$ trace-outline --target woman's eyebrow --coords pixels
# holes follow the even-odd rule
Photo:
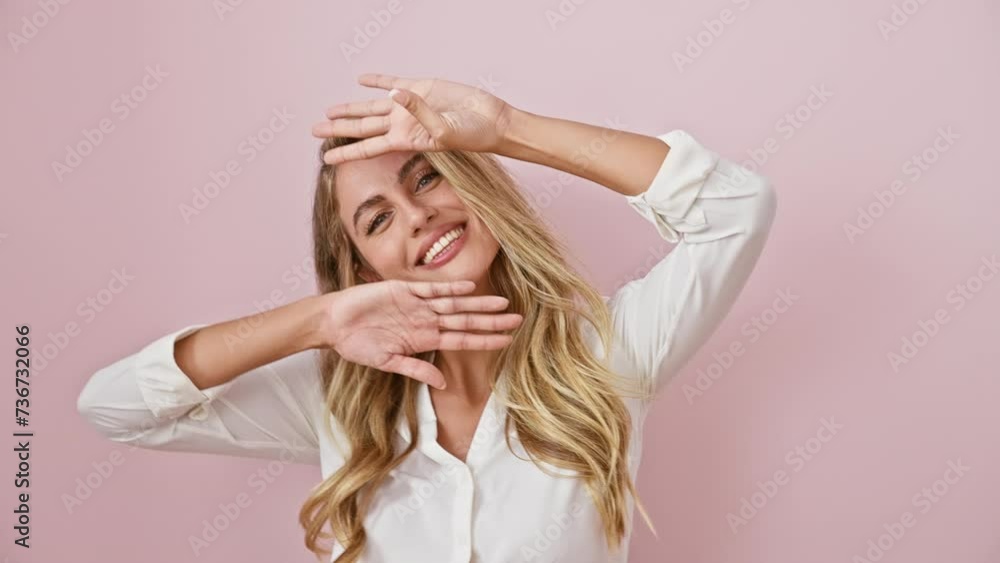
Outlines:
[[[397,184],[403,184],[413,168],[425,158],[423,153],[417,153],[406,161],[399,169],[397,175]]]
[[[384,202],[386,198],[383,195],[379,194],[370,197],[363,201],[357,208],[353,216],[353,224],[356,235],[358,233],[357,224],[361,216],[370,208]],[[398,170],[397,175],[397,183],[402,185],[415,166],[425,159],[424,153],[417,153],[402,164]]]
[[[358,206],[353,216],[353,225],[356,235],[358,235],[358,222],[360,218],[367,209],[382,203],[386,199],[381,193],[368,198]]]

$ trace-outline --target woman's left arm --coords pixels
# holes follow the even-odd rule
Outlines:
[[[573,122],[521,113],[511,119],[500,154],[547,165],[591,180],[625,195],[630,206],[655,226],[662,239],[678,245],[641,278],[630,281],[608,298],[617,337],[630,364],[654,393],[658,393],[714,333],[745,285],[765,245],[776,212],[777,198],[769,180],[706,148],[687,131],[676,129],[656,138]]]
[[[508,106],[501,125],[501,136],[493,152],[509,157],[545,165],[592,181],[627,196],[639,195],[649,186],[671,147],[655,137],[568,120],[534,114]]]

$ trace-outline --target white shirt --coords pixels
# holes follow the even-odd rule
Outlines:
[[[438,444],[436,418],[426,383],[421,385],[418,397],[419,445],[379,489],[364,522],[369,537],[362,563],[557,562],[583,563],[627,560],[628,537],[616,558],[608,556],[600,519],[579,479],[550,476],[531,463],[512,430],[515,455],[506,446],[502,432],[505,413],[495,394],[503,391],[504,377],[488,401],[463,464]],[[677,129],[658,137],[672,147],[647,190],[638,196],[624,196],[630,206],[652,223],[663,239],[678,244],[643,277],[629,282],[605,299],[612,312],[617,340],[609,362],[613,370],[644,375],[660,391],[715,330],[743,288],[763,248],[776,211],[776,196],[767,178],[749,171],[703,146],[686,131]],[[324,480],[345,461],[344,437],[322,432],[325,411],[315,349],[302,352],[250,371],[220,386],[199,390],[179,368],[174,359],[174,341],[204,325],[191,325],[156,339],[141,350],[94,373],[80,394],[77,408],[105,437],[147,448],[280,459],[319,464]],[[641,455],[643,425],[651,402],[625,398],[635,428],[630,453],[632,479],[636,478]],[[401,450],[411,439],[404,419],[398,426],[397,443]],[[599,357],[604,357],[595,335],[585,336]],[[547,471],[571,478],[572,473],[546,465]],[[633,523],[642,523],[629,502]],[[331,560],[344,550],[336,543]]]

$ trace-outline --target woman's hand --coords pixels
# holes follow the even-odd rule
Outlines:
[[[314,125],[313,134],[318,137],[348,136],[364,139],[359,142],[327,151],[323,160],[330,164],[373,157],[391,151],[429,151],[462,150],[476,152],[495,152],[501,141],[513,110],[507,103],[479,88],[440,79],[409,79],[383,74],[364,74],[359,77],[359,84],[390,91],[390,97],[338,104],[327,110],[328,120]]]
[[[498,332],[519,327],[523,319],[519,314],[495,312],[504,310],[510,304],[506,298],[494,295],[464,295],[474,290],[476,284],[471,281],[437,282],[416,282],[397,280],[384,280],[354,286],[332,294],[332,303],[327,309],[324,345],[332,348],[346,360],[410,377],[442,389],[445,384],[443,374],[431,363],[410,356],[417,353],[433,350],[471,350],[499,349],[513,341],[511,335]]]

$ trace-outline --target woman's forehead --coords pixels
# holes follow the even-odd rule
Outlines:
[[[398,184],[400,174],[404,165],[421,154],[414,151],[394,151],[369,158],[343,162],[336,167],[335,174],[335,185],[346,189],[339,190],[337,195],[342,198],[348,196],[347,192],[356,193],[366,185],[371,189],[380,190]],[[367,197],[367,193],[358,197]]]

